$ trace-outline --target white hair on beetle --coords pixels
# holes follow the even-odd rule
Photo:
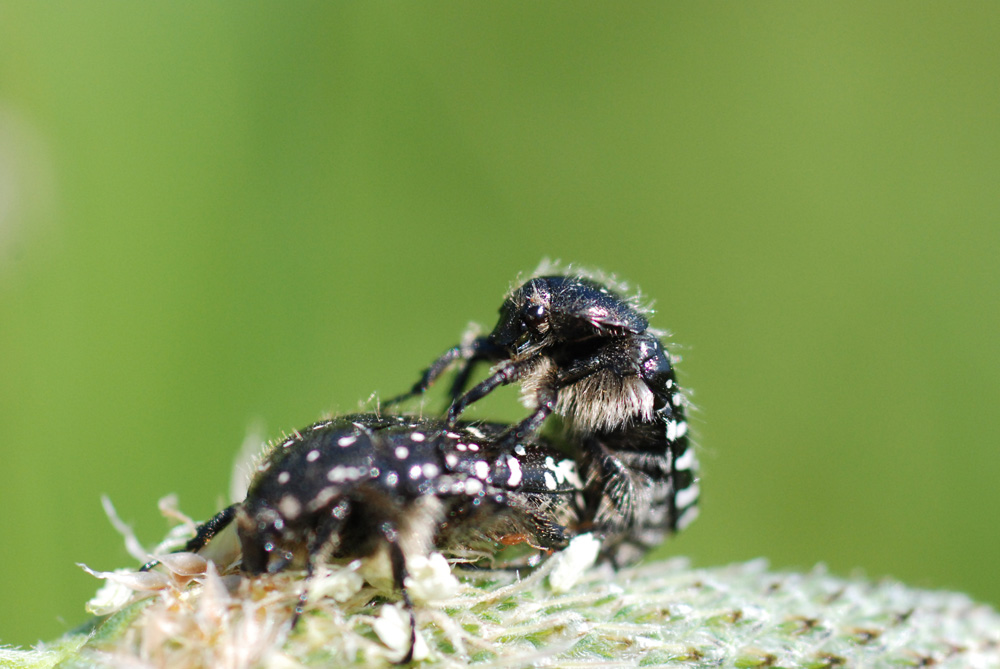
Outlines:
[[[515,280],[516,285],[512,285],[507,293],[508,297],[529,280],[545,276],[563,276],[590,280],[604,285],[613,291],[625,302],[639,313],[648,316],[654,313],[654,301],[645,297],[640,289],[634,288],[626,281],[620,278],[616,274],[603,271],[598,269],[578,266],[572,263],[563,263],[560,259],[552,260],[545,257],[526,280],[521,273]],[[659,331],[649,330],[659,336],[665,334]]]

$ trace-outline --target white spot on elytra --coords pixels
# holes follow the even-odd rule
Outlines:
[[[682,512],[677,520],[676,525],[679,531],[687,527],[690,523],[696,519],[699,513],[699,508],[696,506],[692,506]]]
[[[557,483],[555,478],[551,472],[547,471],[544,474],[545,485],[548,490],[555,490],[557,487]]]
[[[425,440],[426,436],[423,432],[413,432],[410,436],[411,440],[415,442],[422,442]]]
[[[284,471],[278,475],[277,479],[279,484],[286,484],[290,479],[290,472]]]
[[[570,459],[561,461],[558,465],[557,476],[561,473],[565,481],[567,482],[575,488],[582,489],[584,486],[577,473],[575,461]]]
[[[320,457],[320,452],[317,450],[312,450],[307,454],[306,459],[309,462],[313,462]]]
[[[675,461],[675,469],[682,470],[690,470],[695,463],[695,459],[693,449],[689,448]]]
[[[307,508],[311,511],[315,511],[326,506],[331,500],[335,498],[338,493],[338,488],[331,486],[321,489],[314,499],[309,502]]]
[[[489,475],[489,465],[486,461],[480,460],[474,464],[475,469],[475,473],[478,478],[485,480]]]
[[[285,494],[280,500],[278,506],[279,510],[284,517],[290,520],[293,520],[297,518],[301,512],[301,504],[296,498],[289,494]]]
[[[422,470],[424,477],[432,479],[437,476],[440,471],[438,466],[432,463],[426,463],[422,466]]]
[[[346,447],[354,444],[357,440],[357,435],[349,435],[338,439],[338,445],[342,447]]]
[[[329,481],[336,483],[355,480],[361,477],[367,470],[359,467],[352,466],[338,465],[329,470],[327,477]]]
[[[693,483],[693,484],[677,492],[675,498],[677,508],[684,508],[690,506],[696,502],[699,496],[700,491],[697,483]]]
[[[409,478],[414,480],[419,479],[422,474],[422,469],[420,465],[415,465],[410,468],[409,473]]]
[[[526,454],[526,450],[524,446],[521,444],[517,444],[514,449],[515,453],[518,455],[524,456]]]
[[[469,495],[475,495],[479,493],[483,490],[483,484],[477,479],[467,479],[464,485],[465,493]]]
[[[508,454],[507,459],[507,463],[511,473],[507,483],[509,487],[516,487],[522,481],[522,472],[518,460]]]
[[[449,468],[453,469],[457,466],[458,462],[458,458],[455,454],[449,453],[445,455],[445,462]]]
[[[399,446],[395,448],[394,454],[397,458],[401,460],[406,459],[409,455],[409,450],[404,446]]]
[[[583,488],[582,483],[576,471],[575,462],[569,459],[563,460],[557,464],[551,456],[546,456],[545,467],[554,474],[556,481],[560,484],[568,481],[571,485],[577,488]],[[552,485],[549,489],[555,489],[556,485]],[[548,481],[546,478],[546,483],[548,486]]]

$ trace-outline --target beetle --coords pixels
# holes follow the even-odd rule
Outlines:
[[[504,424],[460,422],[450,426],[443,421],[398,415],[353,414],[316,423],[271,446],[255,468],[244,501],[228,506],[198,528],[183,550],[197,553],[221,531],[234,522],[242,551],[241,571],[249,576],[304,568],[308,580],[318,564],[331,559],[367,558],[384,551],[388,557],[394,583],[412,620],[410,647],[402,662],[412,659],[415,628],[412,603],[405,587],[407,559],[435,550],[460,556],[493,554],[502,546],[521,543],[546,552],[565,547],[574,535],[579,513],[577,494],[582,486],[572,462],[540,440],[529,440],[510,449],[496,449],[495,441],[510,428]],[[306,586],[293,615],[293,627],[306,604]],[[144,572],[159,564],[155,559],[141,567]]]
[[[650,327],[647,310],[634,298],[627,298],[593,275],[583,272],[536,276],[509,292],[499,310],[499,321],[488,335],[472,338],[447,350],[427,368],[409,392],[386,402],[392,405],[424,392],[451,367],[458,366],[449,394],[452,401],[446,416],[451,425],[471,405],[504,384],[520,383],[523,401],[532,412],[499,440],[502,449],[536,436],[552,412],[564,416],[568,432],[567,441],[586,480],[586,507],[584,516],[605,539],[605,551],[617,562],[631,562],[645,549],[660,543],[666,535],[684,528],[697,516],[698,464],[687,433],[687,398],[677,383],[672,358],[662,342],[663,333]],[[474,367],[481,362],[493,364],[489,376],[466,391]]]

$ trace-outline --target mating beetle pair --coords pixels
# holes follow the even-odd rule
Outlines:
[[[697,512],[697,464],[688,441],[684,396],[677,386],[671,359],[640,307],[592,278],[577,274],[535,277],[506,296],[498,323],[490,334],[449,349],[428,368],[409,393],[389,401],[389,406],[423,392],[456,363],[458,368],[450,392],[452,403],[444,421],[406,416],[359,414],[318,423],[273,446],[254,473],[245,501],[227,508],[199,528],[184,549],[197,552],[234,520],[242,549],[242,571],[251,575],[299,567],[311,574],[316,564],[326,559],[362,557],[387,551],[394,581],[409,609],[405,583],[407,557],[427,553],[432,547],[449,554],[490,554],[500,544],[523,543],[547,551],[564,547],[576,533],[593,532],[602,540],[607,558],[626,563],[691,521]],[[464,409],[499,387],[517,382],[532,413],[515,426],[458,421]],[[567,429],[562,451],[538,434],[552,412],[563,416]],[[476,364],[493,363],[489,376],[466,391]]]
[[[671,358],[660,340],[662,333],[651,328],[642,308],[634,300],[624,299],[597,280],[578,275],[535,277],[510,293],[501,307],[499,321],[490,334],[449,349],[429,367],[407,396],[422,393],[456,361],[460,363],[450,394],[449,422],[453,424],[467,407],[502,385],[519,383],[531,414],[501,436],[497,448],[508,450],[525,438],[535,438],[549,414],[558,413],[566,419],[568,448],[573,453],[585,484],[581,521],[602,537],[605,554],[618,562],[631,562],[645,549],[660,543],[667,533],[683,529],[697,515],[697,463],[687,435],[686,398],[676,382]],[[481,361],[495,364],[490,375],[463,394],[475,365]]]

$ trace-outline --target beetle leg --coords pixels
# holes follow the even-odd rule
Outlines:
[[[408,392],[381,402],[382,406],[393,406],[425,392],[449,369],[456,360],[461,361],[456,377],[449,392],[449,397],[455,399],[464,389],[476,363],[485,360],[492,360],[499,359],[504,352],[497,347],[486,337],[480,337],[475,339],[469,344],[455,346],[447,350],[422,373],[421,377]]]
[[[330,554],[334,548],[329,545],[331,538],[335,536],[344,525],[344,520],[350,514],[350,505],[347,505],[347,512],[342,511],[345,500],[343,500],[334,507],[341,514],[340,518],[332,514],[327,516],[317,529],[316,533],[308,545],[307,550],[308,558],[305,576],[303,580],[303,587],[293,613],[291,629],[295,628],[303,612],[308,597],[309,585],[313,576],[317,562]]]
[[[383,534],[387,541],[394,585],[401,591],[404,607],[410,618],[410,631],[409,648],[401,659],[395,664],[407,664],[412,661],[416,640],[416,624],[413,605],[405,586],[405,581],[407,574],[405,556],[399,542],[399,534],[394,525],[390,523],[385,523],[382,528]]]
[[[212,538],[230,524],[235,516],[237,504],[233,504],[218,513],[208,521],[197,527],[195,536],[187,542],[183,550],[189,552],[197,552],[209,543]],[[161,563],[154,558],[141,567],[139,571],[148,571]]]
[[[492,374],[455,400],[449,408],[447,414],[446,419],[449,426],[454,426],[460,416],[469,405],[484,397],[501,385],[506,385],[519,380],[524,372],[535,361],[528,360],[519,362],[508,362],[503,364]]]
[[[498,441],[498,447],[505,451],[510,451],[518,444],[535,436],[539,431],[546,418],[553,413],[558,397],[557,385],[553,384],[541,387],[535,393],[536,408],[530,415],[500,437]]]

